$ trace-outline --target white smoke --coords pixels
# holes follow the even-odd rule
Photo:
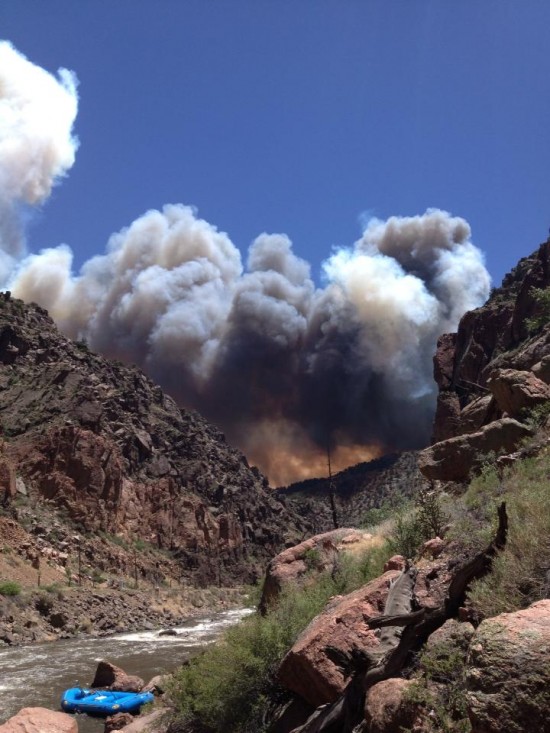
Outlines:
[[[129,227],[111,237],[105,254],[89,260],[78,275],[71,274],[71,252],[63,246],[24,259],[9,285],[16,296],[41,303],[69,335],[86,338],[93,349],[140,365],[186,405],[193,406],[222,425],[230,438],[247,450],[254,443],[255,458],[268,465],[268,456],[259,456],[257,435],[273,425],[272,446],[283,441],[283,434],[302,434],[304,444],[325,446],[328,439],[347,445],[381,445],[391,448],[413,447],[428,438],[434,400],[432,357],[439,334],[455,329],[463,312],[484,302],[491,284],[480,252],[470,241],[470,228],[464,220],[435,209],[415,217],[371,221],[355,247],[337,251],[324,263],[325,286],[315,289],[308,264],[293,253],[290,240],[284,235],[261,235],[251,246],[246,267],[228,236],[200,218],[191,207],[172,205],[144,214]],[[300,441],[292,438],[298,453]]]
[[[67,172],[74,162],[77,142],[71,131],[77,112],[76,75],[61,68],[56,79],[40,67],[31,63],[8,42],[0,40],[0,249],[2,253],[0,260],[0,283],[5,282],[6,277],[24,251],[23,219],[25,215],[25,207],[38,205],[47,199],[56,180]]]
[[[218,424],[275,479],[288,475],[280,465],[303,465],[331,445],[349,456],[375,455],[379,450],[420,446],[429,436],[435,396],[431,359],[440,333],[455,329],[462,314],[486,300],[490,281],[480,252],[471,241],[467,221],[433,209],[420,216],[368,220],[361,239],[351,248],[334,252],[324,265],[324,286],[316,288],[307,262],[295,255],[286,235],[260,235],[251,246],[245,268],[230,237],[199,217],[193,208],[177,204],[148,212],[109,239],[105,253],[92,258],[75,275],[71,250],[65,245],[25,257],[21,210],[45,201],[57,179],[73,165],[77,143],[71,133],[77,110],[76,78],[62,69],[57,80],[22,56],[4,41],[0,46],[0,275],[17,297],[42,304],[70,337],[85,338],[94,350],[140,365],[184,405],[194,407]]]

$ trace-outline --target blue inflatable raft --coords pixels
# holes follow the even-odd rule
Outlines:
[[[65,712],[76,713],[85,713],[90,715],[106,717],[120,712],[137,713],[141,706],[154,700],[154,695],[149,692],[140,693],[130,692],[121,692],[87,689],[76,687],[67,689],[63,694],[61,700],[61,707]]]

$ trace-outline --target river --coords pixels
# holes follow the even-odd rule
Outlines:
[[[23,707],[44,707],[59,711],[60,694],[68,687],[89,685],[93,678],[98,660],[107,659],[123,669],[129,674],[138,675],[147,681],[155,675],[173,671],[186,659],[205,645],[215,640],[224,629],[233,624],[249,613],[251,609],[240,609],[196,617],[177,629],[178,636],[159,636],[158,632],[147,631],[97,638],[85,637],[17,647],[0,648],[0,723],[4,722]],[[79,733],[102,733],[104,724],[101,720],[78,715]]]

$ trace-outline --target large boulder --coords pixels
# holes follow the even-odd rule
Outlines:
[[[392,733],[403,730],[409,730],[415,722],[418,716],[416,706],[407,699],[407,691],[414,682],[399,678],[391,678],[376,684],[368,690],[365,702],[365,717],[368,733]]]
[[[488,381],[488,385],[501,411],[511,416],[518,416],[525,410],[533,407],[540,403],[550,399],[550,387],[530,371],[522,371],[514,369],[499,369],[494,371]]]
[[[499,408],[492,394],[486,394],[475,398],[463,408],[460,414],[459,425],[459,430],[455,435],[460,434],[477,432],[485,425],[501,417],[503,412]]]
[[[550,354],[546,354],[543,358],[532,367],[532,371],[535,375],[535,376],[543,381],[547,384],[550,384]]]
[[[421,451],[419,455],[418,466],[423,475],[430,480],[455,481],[466,481],[473,470],[479,467],[481,462],[487,454],[492,453],[497,454],[514,452],[524,438],[531,436],[533,432],[531,428],[511,418],[502,418],[487,425],[477,432],[458,436],[435,444]]]
[[[260,609],[263,614],[275,602],[284,588],[303,581],[306,576],[311,577],[325,571],[332,571],[337,560],[339,554],[343,549],[350,548],[355,542],[359,542],[368,534],[359,530],[347,528],[341,528],[313,536],[297,545],[289,548],[276,555],[268,565],[260,605]]]
[[[113,691],[140,692],[144,686],[144,681],[140,677],[129,675],[123,670],[117,666],[106,660],[102,660],[98,664],[94,678],[91,684],[91,688],[106,688]]]
[[[72,717],[65,713],[52,711],[44,708],[36,707],[31,708],[24,708],[2,725],[0,725],[0,733],[78,733],[78,726],[76,720]]]
[[[332,655],[327,654],[327,647],[337,650],[342,657],[349,655],[354,647],[363,650],[374,650],[380,645],[379,632],[369,629],[364,617],[377,616],[383,613],[391,582],[401,574],[398,570],[392,570],[387,572],[358,590],[343,597],[336,597],[306,628],[282,661],[278,673],[280,682],[315,707],[335,700],[345,687],[347,682],[342,669]]]
[[[467,672],[467,691],[468,713],[472,727],[472,733],[532,733],[550,733],[550,600],[542,600],[521,611],[503,614],[483,621],[476,631],[471,641]]]

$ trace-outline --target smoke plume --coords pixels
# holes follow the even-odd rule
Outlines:
[[[262,234],[252,244],[245,267],[229,237],[199,217],[191,207],[172,205],[147,213],[110,239],[105,254],[89,260],[76,277],[71,270],[72,253],[66,246],[47,250],[24,259],[9,285],[17,296],[43,304],[69,336],[86,339],[94,350],[141,366],[183,405],[194,407],[218,424],[277,484],[321,468],[329,445],[336,463],[371,458],[384,450],[417,447],[428,438],[433,412],[432,357],[438,335],[456,328],[460,316],[486,299],[490,282],[479,251],[471,242],[467,221],[436,209],[414,217],[393,217],[386,221],[371,220],[353,248],[337,250],[324,264],[324,286],[315,288],[308,263],[296,255],[287,236]]]
[[[47,199],[56,180],[67,172],[74,162],[77,143],[71,132],[77,112],[76,76],[65,69],[59,69],[57,80],[40,67],[31,63],[6,41],[0,41],[0,284],[4,284],[15,263],[24,254],[24,221],[30,207],[38,205]]]
[[[62,69],[57,80],[25,59],[7,43],[0,43],[0,277],[18,297],[44,305],[67,335],[86,339],[92,349],[141,366],[184,406],[193,407],[224,428],[229,440],[236,444],[278,484],[309,475],[325,473],[327,448],[335,469],[377,456],[383,451],[421,446],[429,436],[435,398],[431,361],[438,335],[455,328],[463,312],[481,304],[488,295],[489,279],[480,251],[472,244],[468,222],[436,209],[419,216],[369,220],[355,246],[334,251],[324,264],[322,287],[315,286],[308,263],[293,253],[291,241],[283,234],[261,234],[251,245],[246,263],[227,235],[199,217],[193,208],[178,204],[150,211],[110,238],[104,254],[95,256],[74,274],[71,249],[64,245],[25,256],[21,214],[24,208],[45,202],[56,180],[72,166],[77,145],[71,131],[77,110],[76,77]]]

